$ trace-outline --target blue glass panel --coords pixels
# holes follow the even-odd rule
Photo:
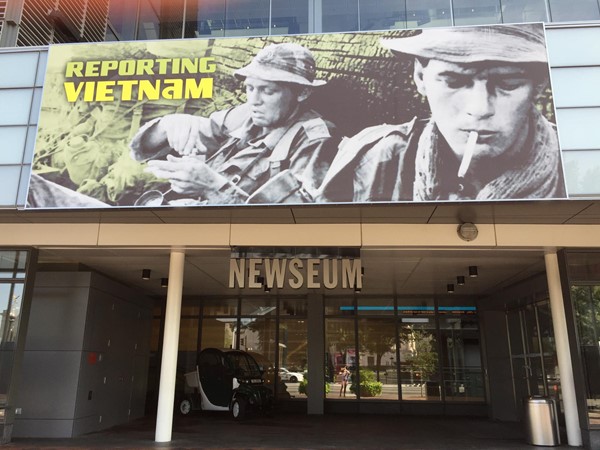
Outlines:
[[[453,7],[455,25],[466,25],[489,24],[501,23],[501,10],[499,0],[453,0]]]
[[[0,125],[26,125],[28,122],[33,92],[33,89],[11,89],[1,90],[0,88]]]
[[[549,0],[551,21],[555,22],[568,21],[587,21],[600,19],[600,7],[597,0],[579,0],[575,1],[571,0]]]
[[[23,159],[23,155],[25,147],[27,128],[26,126],[11,126],[7,127],[0,127],[0,140],[1,144],[0,159],[0,164],[20,164]]]
[[[39,53],[37,52],[25,52],[15,53],[10,52],[6,53],[0,53],[0,88],[29,87],[34,85],[35,78]]]
[[[358,0],[323,0],[322,5],[322,23],[324,32],[331,32],[354,31],[358,31]]]

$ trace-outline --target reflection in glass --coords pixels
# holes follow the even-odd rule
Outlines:
[[[600,286],[571,286],[571,295],[575,308],[580,355],[583,365],[586,384],[586,391],[588,414],[590,425],[595,426],[600,426]]]
[[[597,0],[578,0],[575,2],[572,0],[549,0],[551,19],[553,22],[591,20],[596,20],[600,19],[600,7]]]
[[[196,359],[198,343],[198,317],[188,318],[183,317],[180,321],[180,326],[178,350],[179,350],[178,357],[178,365],[185,368],[186,371],[194,370],[197,362]]]
[[[352,399],[357,397],[351,393],[348,386],[344,396],[342,388],[341,380],[338,375],[344,366],[351,372],[350,384],[355,376],[357,367],[356,352],[356,344],[354,323],[354,319],[340,319],[328,318],[325,323],[326,330],[325,337],[326,364],[325,371],[325,379],[328,386],[326,393],[326,398],[337,398]]]
[[[307,363],[308,359],[307,350],[308,334],[306,320],[281,320],[279,328],[279,372],[277,390],[277,398],[295,398],[302,397],[299,393],[299,389],[300,385],[305,383],[304,378],[307,373]]]
[[[205,317],[202,321],[201,332],[201,348],[207,348],[211,347],[223,349],[235,348],[235,333],[237,326],[237,318],[209,318]]]
[[[188,0],[186,9],[185,28],[185,38],[206,37],[221,37],[225,35],[225,26],[226,2],[221,0]]]
[[[440,338],[442,358],[442,373],[444,394],[446,401],[484,401],[484,387],[483,374],[481,366],[481,353],[478,320],[477,315],[449,315],[440,319]]]
[[[502,0],[502,18],[504,23],[520,23],[529,22],[548,21],[546,6],[545,0]]]
[[[453,7],[455,25],[466,25],[489,24],[501,23],[500,7],[499,0],[453,0]]]
[[[269,0],[227,0],[226,5],[226,14],[224,24],[225,32],[225,36],[256,36],[269,34]]]
[[[121,0],[119,1],[113,1],[109,2],[109,22],[114,30],[114,34],[109,26],[107,28],[107,33],[106,40],[135,40],[135,28],[137,17],[137,12],[138,0]]]
[[[242,299],[241,306],[241,315],[247,315],[255,316],[276,315],[276,299],[272,297],[261,297],[259,298],[246,298]]]
[[[441,396],[438,363],[437,343],[435,325],[435,320],[433,314],[429,316],[417,313],[401,316],[399,325],[400,359],[402,400],[420,400],[441,401]]]
[[[137,40],[172,39],[177,39],[182,37],[183,22],[184,0],[141,0],[140,5],[138,30],[137,35]]]
[[[368,315],[387,315],[394,316],[394,298],[374,298],[360,297],[360,295],[357,299],[357,310],[358,314],[363,316]]]
[[[203,299],[203,312],[204,316],[234,316],[237,314],[238,306],[238,300],[231,298],[225,299],[219,298],[221,299]]]
[[[323,32],[332,32],[355,31],[359,30],[358,21],[358,0],[322,0],[323,15]]]
[[[308,0],[272,0],[271,11],[271,34],[289,34],[308,33]]]
[[[418,28],[433,27],[452,26],[451,19],[450,2],[447,0],[406,0],[407,20],[407,28]]]
[[[396,365],[396,340],[395,319],[370,318],[359,320],[358,327],[359,352],[360,358],[359,368],[360,386],[360,398],[368,398],[375,397],[379,399],[392,400],[398,400],[398,383]],[[356,393],[358,379],[354,376],[351,388],[352,392]]]
[[[360,26],[361,30],[384,30],[402,28],[406,28],[407,14],[405,2],[396,0],[360,0]]]
[[[239,349],[249,352],[259,363],[264,368],[265,365],[272,366],[276,358],[276,322],[274,318],[260,317],[247,318],[241,317],[241,326],[239,332]],[[267,386],[274,388],[274,377],[270,378],[266,377]]]

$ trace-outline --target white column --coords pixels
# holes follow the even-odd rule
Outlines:
[[[171,442],[175,390],[178,346],[180,323],[185,255],[184,250],[171,250],[168,286],[163,342],[161,367],[155,440],[157,442]]]
[[[561,286],[558,260],[556,252],[547,252],[545,255],[545,262],[555,340],[564,410],[568,444],[571,446],[582,446],[582,439],[579,421],[573,371],[571,363],[571,359],[564,304]]]

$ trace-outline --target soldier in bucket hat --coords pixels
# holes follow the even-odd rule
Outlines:
[[[536,108],[536,100],[549,81],[543,24],[522,24],[425,30],[413,36],[383,40],[382,45],[397,55],[406,55],[414,58],[414,82],[419,93],[427,99],[431,116],[398,125],[382,125],[368,128],[349,139],[344,140],[318,194],[320,201],[341,202],[466,200],[561,198],[566,197],[556,129]]]
[[[305,107],[305,102],[316,87],[324,85],[324,81],[316,79],[315,61],[309,50],[300,45],[292,43],[270,44],[258,52],[251,62],[233,74],[245,84],[247,99],[245,104],[213,114],[207,118],[183,114],[172,114],[149,122],[142,127],[130,143],[132,157],[139,161],[148,161],[147,170],[160,178],[168,179],[174,192],[192,198],[187,204],[223,204],[253,202],[260,203],[272,203],[312,201],[311,193],[319,186],[337,149],[332,139],[334,127],[317,113]]]

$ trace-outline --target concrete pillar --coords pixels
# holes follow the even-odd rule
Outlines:
[[[321,294],[309,294],[307,299],[308,305],[307,311],[308,325],[308,361],[307,410],[307,414],[322,415],[324,412],[325,383],[324,340],[324,323],[323,310],[324,312],[323,297]]]
[[[558,260],[556,252],[547,252],[545,255],[545,262],[549,293],[552,318],[554,331],[561,386],[568,443],[571,446],[582,446],[582,437],[579,422],[578,412],[574,380],[569,344],[566,319],[560,277]]]
[[[171,442],[177,362],[178,344],[180,325],[185,252],[181,250],[171,250],[169,276],[163,343],[158,404],[155,438],[155,442]]]

